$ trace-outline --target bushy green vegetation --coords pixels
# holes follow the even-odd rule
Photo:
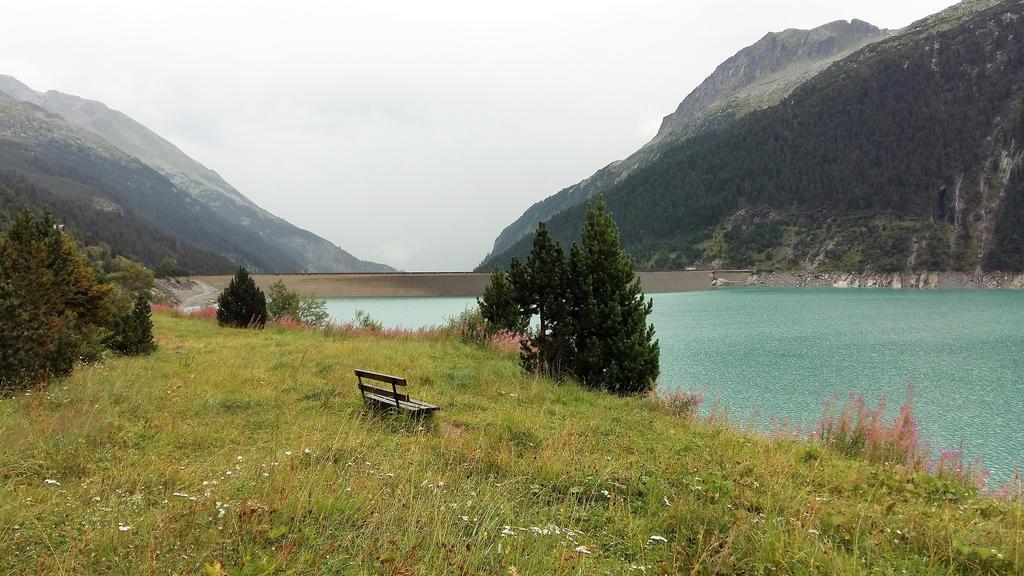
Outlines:
[[[499,268],[494,270],[481,298],[477,299],[479,311],[488,326],[495,330],[502,330],[517,333],[523,333],[528,327],[528,321],[522,313],[516,299],[515,287],[506,272]]]
[[[211,320],[182,319],[160,312],[153,317],[160,347],[153,355],[88,366],[36,392],[0,401],[0,573],[122,573],[195,574],[224,572],[230,574],[660,574],[1018,574],[1024,566],[1024,509],[1018,504],[978,497],[974,489],[898,466],[870,464],[817,443],[767,438],[740,432],[718,419],[709,422],[645,399],[619,397],[521,372],[513,352],[505,353],[443,337],[429,338],[290,330],[225,330]],[[374,369],[408,377],[412,395],[443,406],[431,421],[421,422],[366,412],[355,389],[352,368]]]
[[[270,319],[274,319],[287,317],[297,319],[299,314],[300,298],[296,292],[288,289],[282,280],[277,280],[269,289],[267,295],[267,313]]]
[[[289,319],[293,321],[316,327],[322,327],[328,322],[330,318],[326,308],[326,301],[320,298],[312,297],[300,297],[298,293],[287,288],[283,281],[278,280],[271,287],[267,296],[267,313],[269,319]]]
[[[108,325],[111,313],[110,286],[99,281],[97,272],[90,266],[74,242],[49,214],[39,218],[25,210],[0,238],[0,392],[32,386],[52,377],[70,373],[76,361],[95,359],[100,355],[104,338],[109,334]]]
[[[132,355],[149,353],[154,347],[149,316],[153,273],[139,264],[122,257],[99,260],[110,267],[106,275],[94,266],[86,254],[72,237],[49,213],[39,217],[26,209],[0,238],[0,392],[29,388],[52,378],[68,374],[77,362],[98,360],[106,347],[118,353]]]
[[[151,353],[156,349],[152,331],[151,309],[149,301],[145,295],[140,294],[136,298],[134,306],[128,310],[114,315],[112,334],[108,340],[107,345],[114,351],[127,356],[143,355]]]
[[[256,286],[255,282],[244,267],[239,267],[235,275],[218,297],[216,315],[219,325],[240,328],[263,328],[268,318],[267,303],[266,297],[262,290]]]
[[[357,310],[355,316],[354,327],[375,332],[379,332],[383,330],[383,326],[381,322],[372,317],[369,313],[363,310]]]
[[[1005,1],[953,25],[924,33],[912,32],[873,44],[823,71],[775,107],[753,113],[718,130],[706,132],[662,154],[657,161],[632,173],[605,195],[620,229],[624,246],[646,266],[712,265],[705,243],[718,229],[725,229],[726,248],[716,253],[727,266],[763,265],[768,268],[792,268],[792,261],[781,264],[767,257],[786,248],[785,236],[770,224],[729,224],[743,210],[770,214],[792,226],[789,240],[809,244],[796,263],[829,247],[832,236],[817,237],[829,225],[851,234],[876,219],[894,224],[885,237],[870,236],[861,251],[861,268],[882,271],[906,270],[913,241],[925,241],[934,221],[953,242],[931,244],[930,263],[973,271],[976,262],[968,255],[986,251],[985,267],[1024,270],[1020,168],[1004,183],[1005,162],[1016,162],[1024,135],[1024,46],[1018,41],[1024,32],[1019,2]],[[565,248],[577,237],[586,219],[585,206],[574,206],[547,221],[552,236]],[[524,258],[531,248],[527,237],[489,264],[507,266],[512,257]],[[982,245],[978,229],[995,210],[999,220]],[[837,267],[841,259],[828,258],[820,263]],[[912,239],[896,233],[918,228]]]

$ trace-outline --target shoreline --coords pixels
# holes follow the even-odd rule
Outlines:
[[[773,288],[880,288],[903,289],[1024,289],[1024,273],[996,272],[977,274],[962,272],[926,272],[916,273],[860,273],[838,272],[769,272],[753,274],[744,285]]]

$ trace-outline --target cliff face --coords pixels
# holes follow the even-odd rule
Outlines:
[[[719,66],[704,82],[682,101],[676,111],[665,118],[657,135],[645,148],[681,140],[714,124],[716,120],[741,115],[753,110],[770,107],[778,103],[796,88],[837,60],[870,43],[886,37],[891,33],[859,20],[837,21],[809,30],[792,29],[781,32],[768,34],[755,44],[742,50]]]
[[[674,113],[666,116],[658,133],[650,142],[626,159],[609,164],[587,179],[533,205],[498,236],[488,259],[498,256],[520,238],[532,232],[538,222],[546,221],[556,214],[590,199],[611,189],[637,169],[656,161],[662,151],[704,131],[726,124],[752,111],[770,107],[780,102],[796,88],[838,60],[872,42],[888,37],[891,33],[859,20],[834,22],[809,30],[792,29],[769,34],[724,62],[697,88],[682,101]]]

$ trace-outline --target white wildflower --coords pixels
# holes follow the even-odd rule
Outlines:
[[[57,481],[52,479],[46,479],[45,478],[44,483],[50,485],[59,485],[61,484]]]
[[[129,525],[125,525],[119,522],[118,526],[118,530],[122,532],[125,532],[130,530],[133,528]]]
[[[502,528],[501,535],[504,536],[511,536],[515,534],[516,533],[512,530],[510,526],[506,525]]]
[[[591,554],[591,552],[586,546],[582,545],[578,546],[574,549],[574,551],[583,554]]]
[[[648,540],[648,547],[656,543],[667,543],[667,538],[657,535],[651,535]]]

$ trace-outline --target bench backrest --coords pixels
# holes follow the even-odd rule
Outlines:
[[[402,401],[408,402],[411,397],[407,394],[395,391],[391,389],[387,389],[360,382],[359,387],[361,393],[368,393]]]
[[[363,378],[378,381],[400,386],[407,386],[406,379],[399,377],[357,369],[354,370],[355,374],[361,383]]]
[[[357,369],[354,370],[357,377],[360,393],[365,396],[366,392],[393,399],[397,407],[399,401],[409,402],[410,398],[408,394],[398,393],[396,386],[406,386],[407,384],[404,378],[378,373]],[[363,382],[364,379],[391,384],[391,390],[371,385]]]

